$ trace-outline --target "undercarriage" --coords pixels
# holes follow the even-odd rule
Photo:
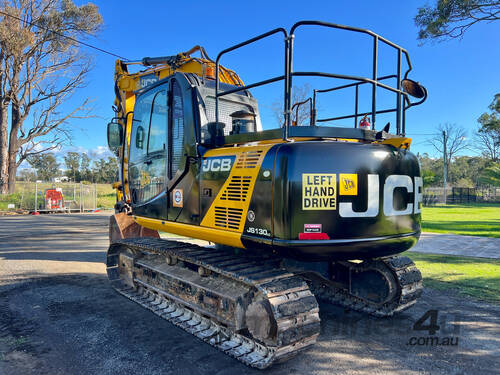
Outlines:
[[[113,287],[120,293],[197,337],[246,364],[261,369],[288,359],[314,344],[320,332],[319,309],[317,299],[341,305],[351,309],[379,316],[389,316],[414,304],[422,290],[421,275],[408,257],[390,257],[361,262],[341,262],[329,263],[326,271],[311,270],[296,263],[291,266],[279,256],[272,254],[253,253],[242,249],[202,247],[184,242],[169,241],[156,238],[141,237],[119,240],[111,244],[107,258],[107,272]]]

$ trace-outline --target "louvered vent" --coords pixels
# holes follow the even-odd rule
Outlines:
[[[238,156],[238,158],[236,162],[236,168],[256,168],[258,164],[258,162],[262,152],[261,150],[257,151],[250,151],[244,152]]]
[[[220,198],[221,200],[240,201],[246,201],[250,185],[251,177],[249,176],[232,176],[232,177],[227,187],[223,192]]]
[[[243,210],[241,209],[216,206],[215,209],[215,226],[224,228],[233,229],[239,229],[240,224]]]

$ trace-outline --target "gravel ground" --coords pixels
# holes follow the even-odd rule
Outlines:
[[[214,374],[293,374],[500,374],[498,367],[500,355],[500,307],[458,297],[450,292],[440,292],[427,289],[415,307],[392,318],[378,319],[347,311],[332,305],[320,305],[321,333],[317,343],[312,349],[289,361],[264,371],[254,370],[243,365],[114,292],[106,280],[104,263],[107,244],[107,215],[88,214],[84,215],[0,216],[0,374]],[[440,329],[432,336],[426,331],[413,330],[413,325],[427,310],[437,310]],[[437,337],[441,344],[447,343],[456,345],[435,345],[431,337]]]

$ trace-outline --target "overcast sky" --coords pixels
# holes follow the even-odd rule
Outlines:
[[[173,55],[200,43],[214,59],[220,50],[276,27],[288,28],[300,19],[313,19],[370,29],[409,50],[413,66],[410,77],[428,87],[429,99],[421,106],[410,109],[407,118],[407,132],[414,140],[412,151],[435,153],[425,141],[440,123],[449,122],[466,128],[471,136],[477,124],[476,120],[487,108],[495,93],[500,92],[500,22],[473,26],[462,39],[419,46],[413,18],[424,1],[253,1],[223,1],[217,2],[197,1],[171,2],[163,1],[94,1],[99,7],[105,23],[103,30],[97,38],[90,38],[88,42],[130,59],[139,59],[146,56]],[[307,28],[296,39],[296,69],[319,70],[361,75],[368,74],[371,63],[370,43],[347,33],[333,35]],[[87,96],[94,98],[97,118],[82,120],[74,123],[75,150],[93,150],[96,154],[105,155],[106,123],[112,118],[114,57],[88,50],[95,55],[96,65],[91,74],[88,87],[72,97],[75,102]],[[275,37],[255,47],[227,57],[221,62],[239,73],[246,83],[282,74],[282,37]],[[268,89],[259,89],[255,94],[260,102],[264,128],[271,128],[270,104],[280,98],[282,86],[274,85]],[[321,109],[326,111],[350,111],[346,104],[347,93],[343,98],[332,98],[331,102],[324,102]],[[393,73],[391,53],[380,49],[380,73]],[[376,122],[379,128],[386,124]],[[76,0],[77,5],[86,2]],[[320,88],[328,87],[321,83]]]

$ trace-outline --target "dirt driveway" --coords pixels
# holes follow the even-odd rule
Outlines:
[[[250,369],[114,292],[107,283],[104,264],[107,241],[107,215],[88,214],[84,215],[57,215],[0,217],[0,374],[238,374],[447,374],[500,374],[500,307],[476,302],[453,294],[427,290],[415,307],[393,318],[378,319],[347,311],[335,306],[321,305],[321,334],[314,348],[288,362],[264,371]],[[414,330],[414,323],[429,310],[437,310],[439,330],[432,336],[425,330]],[[428,319],[422,323],[424,329],[429,323]]]

